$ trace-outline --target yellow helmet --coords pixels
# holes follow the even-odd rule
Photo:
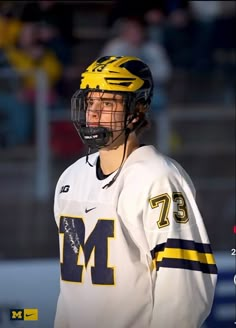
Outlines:
[[[81,80],[80,89],[92,89],[111,92],[115,91],[120,92],[130,92],[136,94],[137,101],[142,98],[146,102],[151,102],[151,100],[153,89],[153,84],[152,75],[148,66],[137,57],[123,56],[107,56],[99,58],[90,65],[81,76]]]

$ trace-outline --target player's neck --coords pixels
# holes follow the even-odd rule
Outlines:
[[[104,148],[99,151],[100,157],[100,163],[102,171],[105,175],[107,175],[115,171],[120,167],[121,163],[124,153],[124,148],[125,150],[124,144],[123,144],[114,149],[108,149]],[[136,149],[139,147],[139,143],[137,138],[134,136],[130,135],[127,141],[125,154],[124,158],[124,162],[130,154]]]

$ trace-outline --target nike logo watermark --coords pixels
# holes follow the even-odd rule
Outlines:
[[[88,208],[90,209],[87,208],[85,209],[85,213],[87,213],[95,209],[97,207],[92,207],[94,208]]]

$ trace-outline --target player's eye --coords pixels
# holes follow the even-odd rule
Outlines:
[[[89,99],[87,101],[86,100],[87,106],[91,107],[93,104],[94,103],[93,100]]]
[[[103,106],[108,107],[112,107],[113,105],[113,101],[103,101]]]
[[[87,104],[87,108],[90,109],[95,109],[97,107],[98,103],[93,99],[87,99],[86,104]]]

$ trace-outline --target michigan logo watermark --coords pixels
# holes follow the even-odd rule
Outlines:
[[[16,320],[33,321],[37,321],[38,319],[38,309],[28,309],[24,308],[26,309],[10,309],[10,320]]]

